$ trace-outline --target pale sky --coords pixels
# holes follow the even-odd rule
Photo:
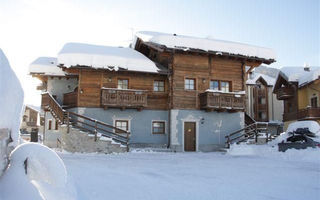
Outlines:
[[[20,80],[25,92],[25,103],[29,104],[40,105],[40,92],[36,90],[37,80],[28,76],[28,65],[39,56],[51,56],[55,57],[65,43],[70,42],[77,42],[116,46],[127,46],[131,40],[133,31],[145,30],[172,33],[234,41],[271,48],[277,53],[277,62],[270,67],[280,68],[284,66],[302,66],[305,62],[312,66],[320,66],[320,5],[319,0],[212,0],[203,1],[199,0],[161,0],[156,1],[148,0],[112,0],[65,0],[0,0],[0,47],[6,54],[12,67]]]

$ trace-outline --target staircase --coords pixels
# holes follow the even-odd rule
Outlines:
[[[268,122],[256,122],[255,120],[245,113],[245,127],[241,129],[235,131],[225,136],[226,140],[226,148],[229,148],[231,144],[235,143],[238,144],[244,142],[249,142],[255,144],[259,143],[258,142],[259,136],[261,136],[265,133],[265,141],[267,144],[269,140],[270,141],[275,138],[275,137],[268,133]]]
[[[59,122],[62,134],[61,140],[57,140],[57,144],[67,151],[76,152],[105,152],[103,153],[122,152],[129,151],[129,144],[130,132],[122,130],[98,120],[82,115],[64,110],[54,98],[48,93],[42,93],[42,108],[46,111],[50,112],[55,119]]]

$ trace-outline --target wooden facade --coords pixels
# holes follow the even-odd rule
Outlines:
[[[252,59],[242,56],[235,56],[219,55],[202,51],[187,51],[168,49],[160,46],[144,43],[139,38],[134,49],[142,53],[157,64],[159,68],[164,69],[161,73],[131,72],[123,70],[117,71],[112,71],[100,69],[96,69],[83,66],[64,68],[65,72],[78,75],[78,90],[64,95],[64,105],[71,107],[101,107],[106,109],[114,107],[124,109],[128,108],[168,110],[169,109],[189,109],[221,110],[223,108],[232,108],[227,111],[245,111],[245,100],[243,95],[239,98],[233,93],[245,90],[245,84],[248,73],[255,67],[259,66],[264,61],[257,59]],[[207,91],[213,82],[219,85],[219,89],[224,85],[227,89],[227,95],[218,94],[213,92]],[[160,81],[164,83],[164,91],[154,91],[154,81]],[[122,88],[118,86],[120,80],[125,80],[126,87]],[[191,83],[187,89],[186,82]],[[246,67],[251,68],[246,71]],[[215,98],[220,95],[219,99]]]

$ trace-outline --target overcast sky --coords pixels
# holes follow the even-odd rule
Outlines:
[[[277,62],[270,67],[280,68],[284,66],[302,66],[305,62],[313,66],[320,66],[320,5],[319,0],[220,0],[197,1],[187,0],[160,0],[156,1],[148,0],[130,0],[126,1],[120,0],[92,0],[88,1],[80,0],[0,0],[0,47],[7,56],[11,65],[21,81],[25,91],[25,103],[29,104],[40,105],[40,94],[36,89],[37,80],[28,76],[28,65],[39,56],[55,56],[66,42],[78,42],[116,46],[125,46],[129,44],[132,38],[132,31],[147,30],[202,37],[208,37],[245,43],[272,48],[277,53]]]

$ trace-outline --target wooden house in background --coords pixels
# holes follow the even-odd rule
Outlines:
[[[277,79],[273,90],[279,100],[283,100],[284,104],[284,111],[283,118],[285,129],[292,122],[300,120],[314,120],[320,122],[320,107],[319,103],[320,93],[320,67],[310,67],[306,66],[304,67],[282,67]]]
[[[263,63],[269,64],[275,61],[274,53],[270,49],[230,42],[169,34],[150,32],[138,32],[133,43],[130,48],[112,47],[73,43],[69,43],[64,46],[58,55],[54,66],[63,76],[59,77],[45,75],[47,67],[43,67],[43,72],[33,70],[34,64],[30,65],[30,73],[40,78],[47,86],[42,101],[42,107],[47,109],[46,116],[46,126],[48,130],[50,120],[62,123],[67,123],[56,118],[67,119],[62,115],[71,114],[90,120],[94,124],[85,124],[83,128],[98,130],[97,123],[109,125],[115,127],[113,133],[121,135],[122,131],[130,132],[129,147],[168,147],[175,151],[211,151],[224,147],[225,141],[224,136],[231,132],[244,127],[245,99],[245,92],[247,75],[253,69]],[[64,111],[56,109],[58,103]],[[59,136],[54,136],[52,146]],[[56,101],[49,100],[56,95]],[[49,59],[46,64],[50,65]]]

